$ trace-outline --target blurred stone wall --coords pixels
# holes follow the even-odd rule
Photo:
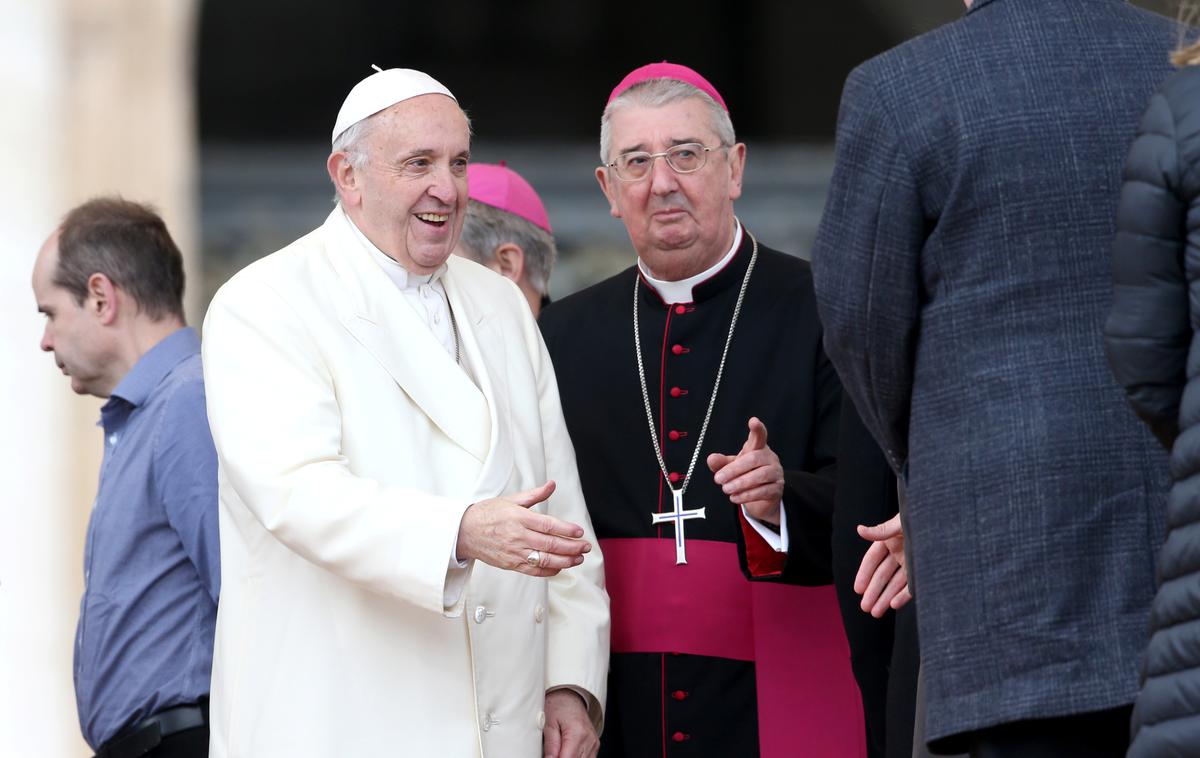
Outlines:
[[[97,399],[75,397],[51,357],[38,352],[43,325],[30,288],[33,261],[40,246],[70,207],[96,194],[115,193],[159,206],[184,253],[191,282],[189,313],[197,314],[203,301],[195,220],[196,147],[191,63],[196,0],[5,0],[0,3],[0,84],[6,115],[0,122],[0,159],[8,179],[0,187],[0,226],[4,231],[0,271],[0,340],[5,370],[0,373],[0,394],[4,399],[4,433],[0,438],[0,619],[0,757],[73,758],[92,755],[80,737],[72,683],[73,638],[82,587],[82,554],[86,523],[95,491],[101,451]]]

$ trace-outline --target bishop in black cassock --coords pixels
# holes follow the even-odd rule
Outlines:
[[[720,94],[691,69],[664,63],[638,69],[615,90],[604,118],[613,117],[599,175],[616,215],[622,218],[639,253],[639,265],[563,300],[544,311],[540,323],[554,364],[586,500],[606,560],[606,583],[612,601],[612,656],[601,756],[802,756],[852,758],[865,754],[860,702],[830,580],[830,521],[834,491],[840,384],[824,353],[808,263],[760,245],[733,217],[745,147],[723,137],[705,115],[724,107]],[[758,500],[762,491],[734,484],[732,496],[714,481],[712,452],[731,456],[764,447],[756,457],[774,461],[755,474],[778,476],[783,518],[779,526],[750,518],[734,501]],[[742,567],[776,581],[749,582]],[[678,507],[673,493],[687,484]],[[713,457],[717,469],[730,458]]]

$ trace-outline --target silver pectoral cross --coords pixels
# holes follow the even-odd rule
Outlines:
[[[705,508],[687,511],[683,509],[683,499],[684,491],[670,488],[673,499],[673,510],[667,513],[652,513],[652,525],[656,525],[674,521],[675,531],[676,565],[686,564],[685,531],[685,520],[706,518]]]

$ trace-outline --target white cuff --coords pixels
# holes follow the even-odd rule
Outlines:
[[[464,589],[469,572],[470,561],[460,561],[457,556],[456,542],[449,561],[443,592],[443,609],[449,609],[456,605]]]
[[[780,506],[780,517],[779,532],[777,533],[763,523],[749,514],[744,506],[741,506],[743,515],[747,521],[755,530],[776,552],[787,553],[789,548],[788,534],[786,518],[786,512],[781,501]]]

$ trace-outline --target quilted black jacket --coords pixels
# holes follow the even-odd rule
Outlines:
[[[1152,99],[1126,164],[1114,247],[1114,303],[1105,330],[1107,356],[1116,378],[1125,388],[1133,408],[1169,451],[1174,482],[1168,503],[1168,535],[1158,561],[1159,588],[1151,610],[1151,637],[1142,672],[1143,682],[1134,712],[1131,758],[1200,756],[1200,378],[1200,347],[1195,328],[1200,321],[1200,68],[1189,67],[1172,76]]]

